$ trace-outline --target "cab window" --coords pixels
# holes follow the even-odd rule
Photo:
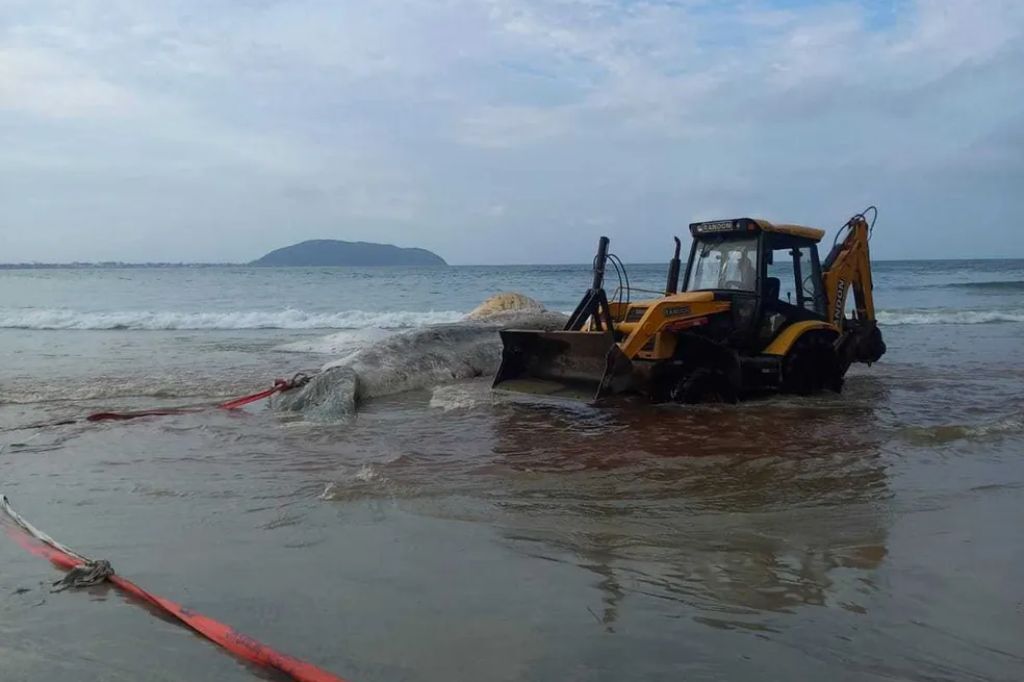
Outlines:
[[[824,315],[826,311],[820,269],[813,246],[773,249],[767,277],[775,279],[778,283],[777,299],[782,302],[802,308],[817,315]]]
[[[707,240],[697,244],[696,257],[686,290],[728,290],[755,291],[757,280],[757,237],[748,238]]]

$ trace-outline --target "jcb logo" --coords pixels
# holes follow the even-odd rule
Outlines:
[[[833,323],[837,326],[841,326],[845,305],[845,297],[847,289],[847,283],[845,279],[840,278],[837,282],[835,296],[835,306],[833,314]]]

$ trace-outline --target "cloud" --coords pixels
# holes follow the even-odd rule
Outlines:
[[[537,143],[567,133],[571,114],[569,110],[552,108],[513,106],[496,107],[489,105],[469,114],[460,121],[458,136],[463,144],[488,148],[504,148],[531,143]]]
[[[138,105],[131,92],[119,87],[60,55],[47,50],[32,48],[0,48],[0,110],[19,111],[48,118],[71,118],[88,117],[119,118],[129,115]]]
[[[692,219],[761,211],[771,218],[832,226],[872,200],[897,230],[881,232],[875,252],[885,256],[995,255],[1024,247],[1005,227],[1024,206],[1018,192],[993,198],[992,177],[1004,188],[1024,181],[1017,153],[1024,125],[1024,4],[1013,0],[873,0],[812,3],[684,0],[397,0],[386,4],[306,0],[214,4],[185,0],[165,2],[10,0],[0,23],[0,217],[6,259],[247,260],[263,250],[310,236],[374,239],[426,246],[457,262],[586,261],[597,229],[609,233],[629,260],[661,260],[671,235]],[[959,223],[973,208],[1003,227],[966,236]],[[100,248],[91,236],[100,228],[114,237]]]

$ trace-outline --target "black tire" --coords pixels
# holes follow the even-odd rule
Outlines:
[[[698,368],[680,380],[672,390],[671,397],[675,402],[685,404],[714,403],[738,403],[738,393],[725,373],[720,371],[708,368]]]
[[[836,335],[828,332],[807,332],[796,341],[783,360],[782,387],[784,392],[800,395],[810,395],[826,389],[839,393],[842,389],[843,377],[842,365],[834,345]]]

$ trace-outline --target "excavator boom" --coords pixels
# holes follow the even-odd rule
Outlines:
[[[869,246],[873,222],[869,224],[865,216],[870,210],[877,216],[877,210],[873,206],[863,212],[852,217],[837,235],[832,249],[822,265],[823,277],[828,306],[828,320],[841,331],[839,346],[840,356],[847,365],[854,361],[870,363],[877,361],[886,350],[877,325],[873,296],[873,286]],[[848,292],[852,287],[854,295],[853,316],[846,319],[845,312]]]

